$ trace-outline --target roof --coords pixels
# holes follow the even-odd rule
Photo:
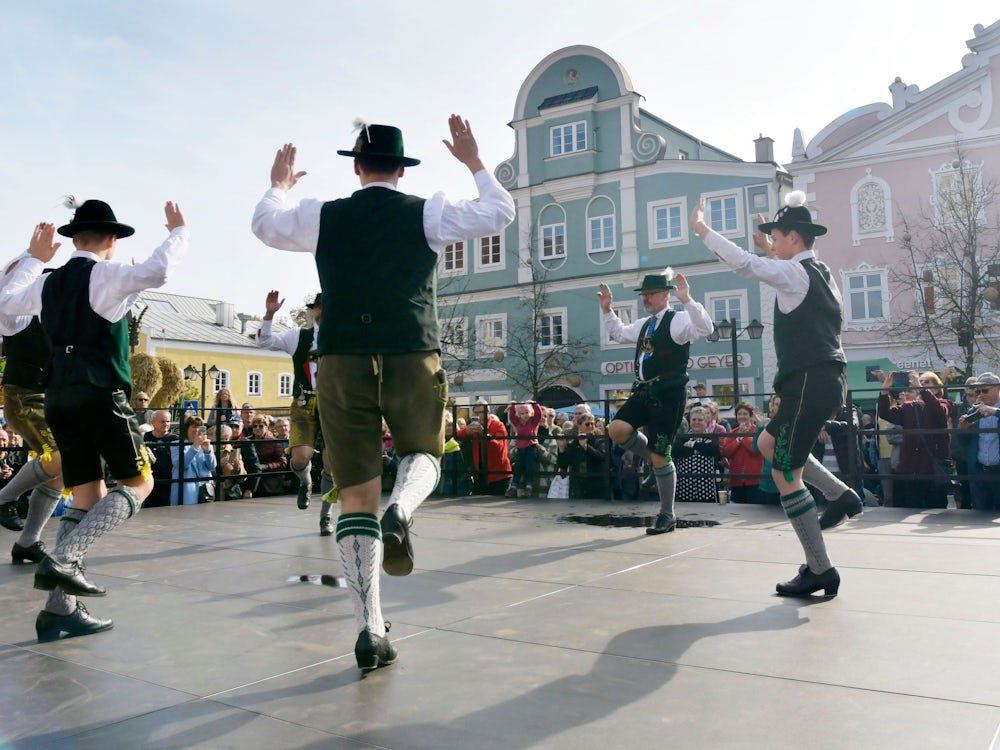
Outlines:
[[[579,90],[548,97],[544,99],[538,108],[540,110],[578,101],[583,101],[592,98],[598,93],[598,86],[592,86],[587,88]]]
[[[260,320],[241,320],[232,303],[216,300],[165,293],[151,290],[141,292],[132,310],[136,316],[145,309],[141,322],[141,329],[152,339],[162,338],[166,340],[224,345],[257,349],[252,337],[260,325]],[[273,328],[275,333],[287,330],[289,326],[274,321]]]

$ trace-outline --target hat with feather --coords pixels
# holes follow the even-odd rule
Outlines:
[[[65,198],[64,204],[66,208],[74,209],[75,213],[71,222],[58,228],[58,234],[67,237],[72,237],[82,231],[92,231],[112,234],[117,238],[124,238],[133,235],[135,231],[133,227],[118,222],[112,209],[107,203],[94,199],[82,201],[74,195],[70,195]]]
[[[399,162],[404,166],[417,166],[421,160],[405,156],[401,129],[392,126],[368,123],[365,119],[359,117],[354,120],[353,126],[359,132],[353,149],[349,150],[337,150],[338,155],[359,158]]]
[[[778,210],[771,222],[759,224],[759,231],[769,235],[773,229],[778,229],[784,232],[795,230],[801,233],[816,237],[826,234],[827,228],[812,221],[812,215],[806,204],[806,194],[802,191],[793,191],[785,197],[785,206]]]

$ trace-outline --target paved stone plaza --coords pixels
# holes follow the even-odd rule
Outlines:
[[[775,597],[774,583],[791,578],[802,561],[798,543],[778,507],[681,505],[681,520],[720,522],[650,538],[639,528],[567,523],[565,516],[651,516],[653,504],[475,498],[429,500],[414,524],[416,568],[409,578],[382,578],[384,607],[399,662],[362,678],[352,655],[357,631],[347,591],[287,580],[292,576],[341,572],[335,538],[318,536],[318,510],[298,511],[293,497],[145,510],[93,548],[87,574],[110,590],[107,597],[86,601],[92,613],[115,620],[112,632],[38,645],[32,624],[45,596],[32,588],[33,566],[0,565],[0,749],[237,748],[393,748],[640,748],[701,749],[948,748],[996,750],[1000,742],[1000,521],[967,512],[877,509],[827,534],[829,551],[843,578],[839,597],[806,601]],[[16,536],[0,531],[5,555]]]

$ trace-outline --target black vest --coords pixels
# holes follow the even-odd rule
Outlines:
[[[800,305],[788,314],[781,312],[776,300],[774,310],[774,337],[778,368],[774,381],[775,387],[790,375],[820,363],[847,362],[841,345],[842,303],[839,291],[832,281],[829,267],[812,257],[800,261],[809,276],[809,290]]]
[[[328,312],[321,318],[318,349],[320,354],[364,354],[432,351],[440,349],[436,302],[436,281],[437,255],[428,245],[423,228],[423,199],[383,187],[371,187],[357,191],[349,198],[326,202],[322,208],[316,258],[322,293]]]
[[[6,364],[3,376],[4,385],[15,386],[27,389],[35,393],[43,392],[44,372],[50,358],[50,348],[38,317],[33,317],[28,326],[17,334],[3,337]]]
[[[99,315],[91,308],[89,300],[90,277],[96,262],[89,258],[72,258],[63,266],[51,272],[43,285],[41,324],[52,347],[52,355],[45,379],[47,387],[60,387],[86,383],[113,390],[123,389],[131,396],[131,372],[128,360],[128,331],[126,318],[111,323]]]
[[[315,391],[315,384],[311,381],[310,372],[310,363],[316,361],[317,357],[316,350],[313,349],[314,329],[310,327],[300,329],[298,343],[295,351],[292,356],[294,376],[293,398],[297,399],[304,392],[311,396]]]
[[[645,347],[648,329],[654,316],[649,317],[642,327],[636,345],[634,367],[637,383],[640,376],[647,381],[655,379],[667,385],[683,385],[688,381],[687,369],[690,345],[676,343],[670,335],[670,325],[675,312],[671,310],[666,310],[650,338],[653,351],[640,370],[640,362],[645,353]]]

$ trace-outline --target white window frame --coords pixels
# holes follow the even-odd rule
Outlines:
[[[638,319],[638,302],[634,300],[627,302],[613,302],[611,311],[615,312],[626,326]],[[611,339],[608,333],[607,328],[604,322],[604,314],[600,315],[601,327],[600,325],[601,346],[602,350],[611,349],[630,349],[634,348],[635,344],[629,343],[620,343]],[[624,310],[629,316],[628,322],[621,316]]]
[[[481,357],[490,355],[496,352],[506,349],[508,330],[506,313],[478,315],[475,319],[476,341],[476,355]],[[492,325],[499,322],[502,334],[498,337],[485,335],[485,329],[487,325]]]
[[[213,394],[217,394],[222,388],[230,389],[231,375],[230,371],[226,370],[218,370],[218,374],[213,381]]]
[[[888,266],[871,266],[865,262],[853,268],[840,270],[840,274],[844,313],[844,328],[852,330],[869,330],[881,327],[890,322],[890,309],[891,295],[888,280]],[[868,294],[875,292],[879,295],[882,303],[882,317],[855,317],[851,296],[857,292]],[[879,290],[867,287],[863,290],[852,290],[850,283],[851,279],[866,276],[880,276],[880,286]],[[922,298],[917,304],[923,306]],[[866,300],[866,313],[868,305]]]
[[[557,318],[561,327],[560,340],[558,342],[554,341],[546,345],[542,343],[542,334],[541,330],[538,331],[538,346],[539,350],[551,350],[566,346],[568,339],[568,323],[569,321],[567,308],[563,307],[561,308],[548,308],[541,310],[535,325],[540,329],[545,326],[548,326],[550,339],[553,338],[551,330],[553,320]]]
[[[466,358],[468,351],[469,334],[468,323],[468,318],[464,317],[455,317],[442,320],[441,325],[442,334],[441,341],[444,353],[457,358]],[[457,328],[462,331],[462,343],[456,346],[453,341],[449,340],[452,337],[444,335],[446,329],[455,329]]]
[[[703,305],[715,324],[721,322],[714,317],[715,303],[720,300],[738,300],[740,305],[741,312],[740,317],[737,321],[738,326],[742,329],[746,327],[750,322],[749,313],[749,303],[748,294],[745,289],[736,289],[732,290],[723,290],[705,293]],[[726,321],[732,318],[732,314],[727,314]]]
[[[475,270],[478,272],[486,272],[497,271],[505,269],[506,263],[505,232],[502,231],[496,234],[486,236],[478,237],[474,240],[475,246]],[[482,260],[482,249],[484,240],[489,240],[491,245],[491,256],[493,253],[493,238],[499,238],[498,245],[498,260],[493,262],[492,257],[489,262],[484,264]]]
[[[261,372],[257,371],[248,371],[247,376],[246,389],[248,397],[261,397],[263,388],[263,376]]]
[[[664,247],[674,245],[686,244],[688,240],[687,202],[685,197],[654,202],[648,204],[648,223],[649,243],[650,247]],[[680,234],[675,236],[660,237],[658,233],[657,212],[661,210],[667,210],[667,218],[669,223],[669,210],[673,208],[678,208]]]
[[[744,232],[744,212],[741,191],[735,190],[728,190],[701,194],[706,203],[706,222],[710,228],[715,229],[711,222],[715,212],[711,211],[711,204],[716,201],[724,201],[731,198],[734,203],[734,226],[724,226],[722,230],[716,229],[716,231],[723,236],[741,236]]]
[[[293,395],[294,382],[294,378],[292,373],[278,373],[278,398],[289,398]]]
[[[885,237],[887,242],[892,242],[894,238],[894,226],[892,218],[891,189],[888,182],[881,178],[872,176],[870,168],[867,168],[865,177],[856,182],[852,188],[850,196],[852,223],[852,244],[858,246],[862,240]],[[860,212],[858,202],[858,193],[864,186],[872,183],[876,184],[882,189],[883,195],[882,208],[885,218],[885,224],[882,229],[871,231],[862,231]]]
[[[539,258],[542,260],[558,260],[566,258],[566,222],[561,222],[541,225],[539,229]],[[547,241],[552,246],[547,253],[546,248]],[[547,237],[548,234],[551,234],[551,238]]]
[[[616,215],[612,213],[592,216],[588,216],[587,221],[587,232],[588,254],[608,252],[612,252],[616,250]],[[611,246],[602,246],[594,247],[593,234],[594,226],[595,222],[600,222],[600,228],[601,242],[603,243],[606,230],[605,223],[610,222],[611,240]]]
[[[460,240],[450,243],[441,251],[439,261],[439,276],[462,276],[467,275],[468,267],[468,242],[465,240]],[[449,248],[451,248],[452,269],[447,267]]]
[[[588,140],[588,129],[586,120],[582,120],[551,126],[549,130],[549,157],[557,157],[579,153],[587,150]],[[570,147],[566,148],[566,135],[568,131],[570,138]],[[558,133],[559,139],[558,151],[556,143]],[[582,144],[579,143],[582,135]]]
[[[976,166],[967,160],[962,163],[961,167],[954,166],[954,162],[945,164],[936,170],[929,170],[932,182],[931,201],[934,211],[935,224],[939,227],[953,226],[959,222],[950,217],[946,217],[944,213],[948,208],[948,201],[941,196],[944,190],[942,183],[945,179],[960,176],[962,172],[971,177],[971,183],[967,189],[971,190],[973,194],[972,200],[978,209],[975,221],[979,225],[985,224],[985,214],[983,205],[982,162]],[[953,188],[949,192],[957,192]]]

